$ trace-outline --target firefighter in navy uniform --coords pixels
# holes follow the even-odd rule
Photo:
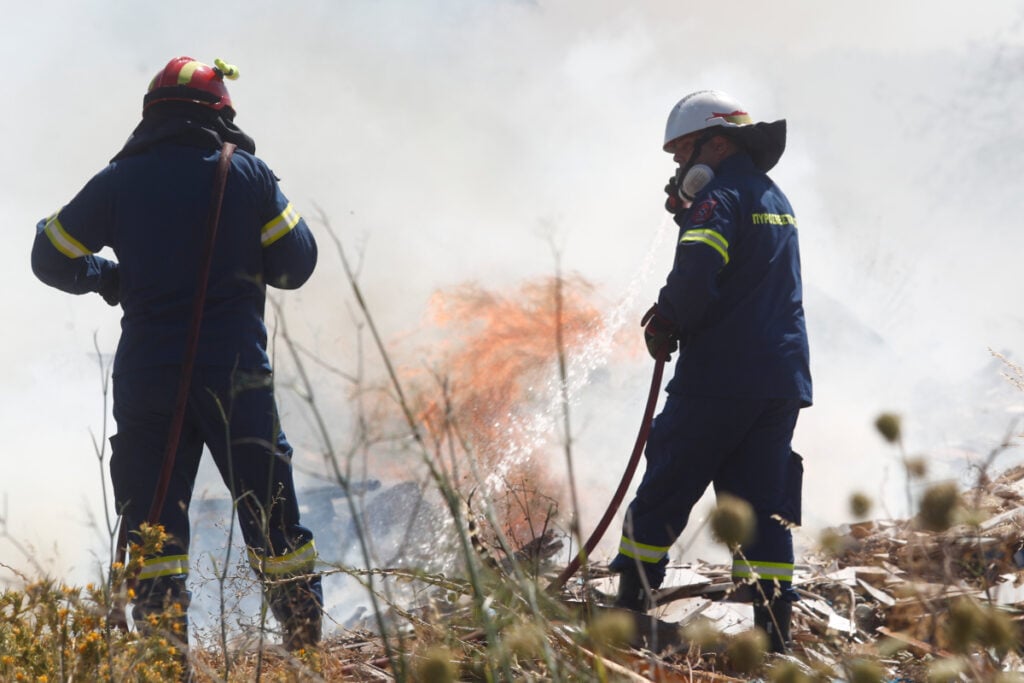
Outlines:
[[[203,446],[207,446],[235,502],[251,565],[262,581],[272,612],[283,628],[285,644],[292,650],[316,644],[320,639],[323,602],[321,580],[314,570],[317,556],[311,531],[301,525],[290,463],[292,450],[278,421],[264,321],[266,286],[292,290],[302,285],[314,270],[318,250],[310,230],[279,188],[276,176],[255,154],[255,143],[234,124],[235,113],[223,79],[238,71],[218,60],[213,67],[184,56],[172,60],[154,77],[144,98],[142,119],[122,149],[67,205],[39,224],[32,252],[32,269],[44,283],[73,294],[97,292],[110,304],[123,307],[122,330],[113,366],[115,434],[112,438],[111,475],[118,509],[131,539],[148,515],[162,466],[201,263],[216,170],[223,142],[234,143],[210,271],[197,354],[184,423],[160,522],[170,537],[159,556],[144,557],[133,608],[135,623],[144,628],[148,617],[176,604],[185,612],[172,629],[187,634],[189,535],[188,509]],[[104,246],[113,249],[117,263],[96,255]]]
[[[730,494],[749,502],[756,515],[756,535],[734,555],[733,580],[752,587],[756,624],[769,633],[774,651],[783,651],[789,639],[794,554],[790,529],[777,518],[800,524],[802,461],[790,448],[798,413],[812,401],[796,222],[789,200],[765,173],[775,165],[785,148],[785,120],[757,124],[732,97],[717,91],[699,91],[680,100],[668,118],[664,147],[680,166],[667,187],[667,207],[680,227],[674,263],[655,305],[642,320],[648,351],[656,358],[680,351],[663,410],[655,419],[646,450],[646,472],[627,511],[621,544],[610,568],[621,574],[617,605],[639,611],[650,605],[650,591],[663,583],[669,549],[684,529],[692,508],[711,483],[717,495]]]

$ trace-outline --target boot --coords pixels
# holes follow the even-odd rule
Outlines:
[[[167,608],[162,607],[158,610],[149,610],[146,605],[136,605],[132,612],[137,631],[145,638],[152,637],[163,637],[175,648],[174,660],[181,666],[181,676],[177,679],[183,683],[191,683],[193,676],[189,654],[188,632],[189,624],[187,613],[181,613],[168,615]],[[151,624],[149,617],[152,614],[157,616],[156,624]]]
[[[619,587],[614,606],[637,612],[647,612],[652,606],[649,594],[640,576],[639,572],[635,566],[629,566],[619,573]]]
[[[133,607],[132,614],[136,629],[143,637],[162,637],[175,647],[174,660],[181,666],[181,674],[178,680],[182,683],[191,683],[193,676],[189,653],[189,625],[188,610],[191,600],[191,592],[185,588],[185,578],[181,576],[173,576],[138,582],[139,596]]]
[[[782,654],[788,653],[792,647],[791,634],[791,625],[792,603],[785,600],[775,600],[769,605],[761,604],[754,604],[754,625],[764,630],[768,634],[770,651],[775,653]]]
[[[303,578],[273,586],[268,592],[268,599],[273,615],[284,631],[283,646],[290,651],[312,648],[320,642],[322,633],[322,603],[320,583],[320,576],[310,579]]]
[[[283,642],[284,647],[291,652],[296,652],[300,650],[313,648],[319,644],[322,634],[322,611],[318,608],[314,613],[308,614],[294,613],[283,624],[285,631]]]

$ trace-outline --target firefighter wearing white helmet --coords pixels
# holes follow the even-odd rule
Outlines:
[[[725,93],[713,90],[702,90],[687,95],[674,106],[667,121],[663,149],[677,157],[685,156],[678,152],[687,140],[694,143],[686,160],[678,158],[679,170],[666,189],[671,196],[665,207],[674,213],[692,201],[696,195],[714,176],[713,169],[706,163],[698,163],[704,144],[717,136],[734,141],[748,152],[759,169],[766,172],[774,167],[784,151],[786,136],[786,121],[782,120],[770,123],[755,123],[742,105]],[[675,194],[684,201],[682,205],[674,202]]]
[[[668,118],[663,146],[679,166],[666,190],[670,194],[666,206],[680,228],[673,267],[652,308],[642,319],[646,344],[653,358],[667,360],[679,349],[674,377],[666,387],[667,399],[650,432],[646,453],[647,469],[626,514],[619,551],[610,568],[621,575],[616,605],[640,611],[651,605],[651,592],[663,583],[669,550],[687,523],[690,511],[709,485],[750,505],[757,521],[753,533],[734,546],[733,578],[747,589],[754,604],[755,623],[769,633],[774,651],[785,651],[789,640],[794,555],[790,526],[800,524],[802,461],[790,448],[799,410],[812,404],[808,346],[804,316],[796,216],[787,198],[766,173],[777,163],[785,148],[785,120],[759,124],[738,101],[720,91],[706,90],[686,96],[675,105]]]

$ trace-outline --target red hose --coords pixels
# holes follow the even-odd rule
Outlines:
[[[148,523],[152,525],[158,522],[165,500],[180,438],[194,366],[212,259],[213,251],[231,157],[236,147],[232,142],[223,144],[215,175],[212,201],[208,215],[206,238],[186,341],[176,400],[162,462],[162,467],[147,518]],[[117,597],[108,618],[111,624],[123,631],[127,631],[127,623],[124,606]],[[122,517],[117,544],[116,562],[125,567],[128,543],[125,522]],[[134,588],[134,577],[129,576],[126,581],[128,589]]]
[[[147,521],[152,525],[158,522],[165,500],[180,438],[198,347],[199,336],[218,224],[231,157],[236,146],[231,143],[224,143],[216,171],[213,198],[208,219],[205,244],[199,271],[199,276],[186,343],[175,406],[163,459],[163,465],[148,515]]]
[[[642,421],[632,454],[618,487],[596,528],[578,553],[561,573],[547,588],[549,593],[558,592],[579,568],[582,562],[594,549],[604,534],[622,502],[634,475],[651,429],[653,416],[661,386],[665,357],[656,360],[649,394]]]

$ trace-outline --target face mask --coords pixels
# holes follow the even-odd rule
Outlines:
[[[678,192],[681,198],[687,201],[692,201],[695,197],[714,177],[714,171],[708,166],[704,164],[696,164],[688,169],[682,179],[678,184],[679,188]],[[684,168],[680,167],[677,172],[677,177]]]

